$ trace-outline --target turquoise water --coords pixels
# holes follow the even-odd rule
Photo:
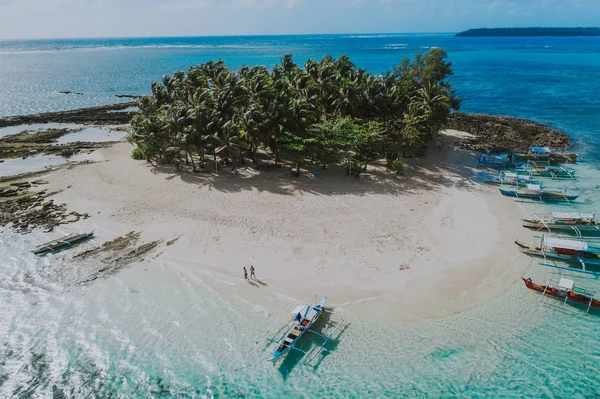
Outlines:
[[[70,263],[70,252],[38,259],[27,251],[48,237],[38,232],[23,237],[7,229],[0,231],[0,397],[65,398],[240,398],[367,398],[493,397],[592,398],[600,396],[599,312],[586,317],[542,303],[538,295],[525,289],[519,280],[499,296],[460,313],[434,319],[384,323],[354,316],[351,307],[337,309],[331,320],[347,319],[348,324],[311,367],[302,356],[290,356],[279,368],[260,361],[270,355],[263,345],[254,342],[287,303],[286,298],[265,298],[253,305],[226,281],[162,258],[137,263],[114,276],[83,286],[70,284],[83,272]],[[234,67],[247,63],[274,64],[284,52],[293,52],[299,61],[325,54],[349,54],[359,66],[380,72],[399,62],[400,57],[435,46],[447,48],[455,69],[454,83],[465,100],[463,110],[526,117],[561,127],[575,138],[583,163],[576,166],[582,179],[576,182],[547,182],[549,186],[582,191],[581,203],[571,208],[516,202],[522,214],[552,210],[600,211],[600,175],[598,171],[600,136],[599,98],[600,38],[463,39],[433,35],[347,35],[327,36],[21,41],[0,42],[0,115],[32,113],[116,102],[115,94],[146,94],[150,80],[208,59],[223,58]],[[525,275],[539,281],[566,273],[540,267],[537,260],[528,260]],[[600,282],[593,276],[576,276],[578,283],[600,289]],[[95,228],[83,222],[65,228],[64,233]],[[58,94],[65,90],[81,92],[85,95]],[[304,347],[316,347],[307,339]]]
[[[354,318],[351,309],[338,308],[331,319],[347,318],[347,326],[325,349],[314,365],[308,365],[303,357],[291,355],[277,368],[261,360],[270,356],[263,344],[256,345],[255,340],[286,304],[285,300],[273,298],[254,305],[227,285],[197,271],[165,261],[149,261],[137,264],[113,277],[85,286],[64,286],[76,276],[67,253],[53,257],[37,258],[25,251],[41,239],[36,235],[22,236],[4,230],[0,252],[4,263],[0,270],[1,316],[6,321],[1,328],[0,397],[62,397],[131,397],[230,398],[244,397],[345,398],[514,397],[589,398],[600,389],[600,352],[597,348],[599,313],[584,317],[539,302],[539,296],[516,284],[498,297],[460,313],[437,319],[385,324]],[[528,271],[534,278],[542,276],[539,265],[532,264]],[[595,284],[591,279],[582,278],[579,283]],[[302,347],[310,348],[310,341],[305,340]]]

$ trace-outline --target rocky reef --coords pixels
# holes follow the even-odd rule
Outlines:
[[[130,122],[131,118],[131,113],[124,111],[128,108],[136,106],[138,102],[126,102],[116,104],[65,111],[18,116],[4,117],[0,118],[0,128],[5,127],[29,124],[52,123],[101,124],[126,124]]]
[[[67,210],[66,204],[57,204],[49,197],[57,193],[43,189],[43,185],[48,184],[44,180],[34,179],[38,173],[0,179],[0,227],[9,225],[18,232],[28,233],[37,228],[41,228],[49,232],[58,225],[72,223],[89,217],[89,215]]]
[[[528,120],[510,117],[479,114],[471,114],[456,112],[450,116],[446,128],[463,131],[471,134],[476,137],[462,144],[471,149],[482,151],[490,149],[501,151],[507,150],[526,151],[531,146],[548,146],[558,148],[569,148],[573,146],[573,142],[565,132]]]

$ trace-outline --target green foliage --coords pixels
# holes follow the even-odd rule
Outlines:
[[[388,160],[388,167],[393,170],[400,174],[401,174],[405,171],[406,167],[406,163],[403,159],[399,158],[391,160]]]
[[[142,151],[139,147],[137,147],[133,149],[131,156],[132,159],[137,160],[141,160],[145,159],[144,155]]]
[[[225,145],[224,155],[237,159],[248,153],[256,163],[258,148],[269,148],[277,158],[301,163],[306,160],[317,161],[323,164],[351,159],[359,165],[357,174],[379,155],[396,156],[404,151],[423,148],[442,127],[452,108],[457,108],[460,102],[445,79],[453,72],[443,50],[434,49],[425,54],[416,54],[414,61],[404,60],[400,66],[382,75],[374,75],[356,67],[346,55],[336,59],[326,55],[321,61],[309,59],[302,68],[293,62],[291,54],[286,54],[272,70],[262,66],[244,66],[238,71],[232,71],[221,61],[212,61],[191,68],[188,73],[178,72],[152,84],[152,94],[138,100],[140,112],[132,120],[129,141],[137,145],[147,160],[165,162],[167,148],[175,147],[190,155],[198,154],[203,162],[207,149]]]

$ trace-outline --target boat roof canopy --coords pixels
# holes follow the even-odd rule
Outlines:
[[[531,191],[541,191],[541,185],[539,184],[527,184],[527,189]]]
[[[574,285],[574,281],[570,279],[564,278],[560,278],[558,285],[558,288],[566,290],[573,290]]]
[[[530,149],[531,153],[550,153],[551,151],[549,147],[542,147],[532,146]]]
[[[566,212],[554,212],[553,211],[552,216],[557,219],[594,219],[596,215],[592,214],[570,213]]]
[[[586,251],[588,248],[587,242],[575,240],[562,239],[551,237],[545,237],[545,245],[546,247],[566,249],[574,250],[579,251]]]

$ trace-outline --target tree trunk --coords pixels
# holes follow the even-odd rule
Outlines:
[[[189,156],[191,160],[192,166],[192,171],[195,172],[196,170],[196,168],[193,157],[193,154],[192,154],[188,152]]]

